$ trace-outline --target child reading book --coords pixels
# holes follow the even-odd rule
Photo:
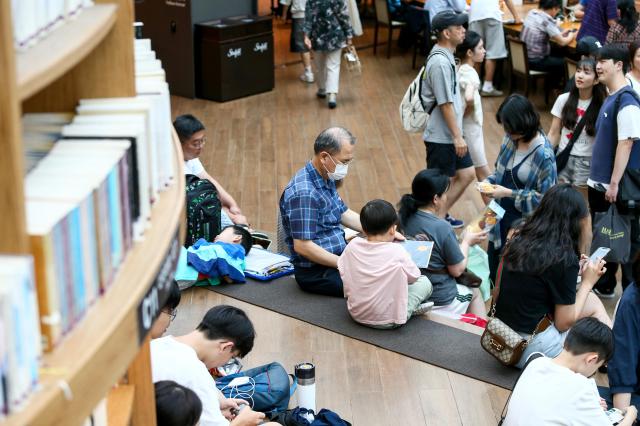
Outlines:
[[[382,200],[374,200],[367,203],[360,212],[360,220],[365,238],[356,237],[349,243],[338,261],[338,267],[343,283],[349,313],[356,322],[375,328],[388,329],[398,327],[406,323],[411,316],[423,314],[433,306],[432,302],[424,303],[432,293],[432,286],[427,277],[421,275],[419,269],[412,260],[410,255],[401,245],[393,243],[398,221],[398,217],[394,208],[389,202]]]

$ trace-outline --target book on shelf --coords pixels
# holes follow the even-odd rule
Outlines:
[[[11,10],[13,25],[13,32],[14,44],[17,50],[22,51],[34,45],[41,39],[46,37],[49,33],[65,23],[68,19],[74,19],[83,9],[93,6],[93,1],[89,0],[11,0]]]
[[[38,310],[34,280],[32,260],[30,256],[16,256],[0,255],[0,385],[0,418],[20,409],[25,403],[28,397],[37,387],[39,375],[39,364],[41,356],[41,349]]]

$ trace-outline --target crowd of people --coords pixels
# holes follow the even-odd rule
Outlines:
[[[584,22],[579,33],[562,31],[555,18],[562,9],[560,0],[544,0],[524,18],[521,39],[526,42],[531,68],[564,75],[564,57],[553,56],[550,41],[563,47],[578,37],[579,58],[575,74],[553,104],[551,128],[542,129],[539,112],[528,98],[512,93],[501,102],[494,119],[505,133],[493,168],[486,157],[482,97],[503,95],[492,83],[497,60],[507,56],[497,0],[472,0],[469,16],[457,0],[428,0],[425,5],[436,41],[428,56],[421,95],[427,107],[433,106],[423,134],[427,167],[415,174],[410,191],[398,200],[372,199],[358,213],[347,206],[337,191],[351,168],[357,147],[356,137],[344,127],[325,128],[315,139],[312,158],[296,172],[282,192],[277,207],[298,286],[305,292],[345,298],[351,319],[365,326],[388,330],[403,326],[411,317],[431,311],[449,316],[472,314],[479,319],[497,318],[529,342],[515,367],[524,369],[507,407],[504,425],[573,424],[610,424],[605,411],[612,406],[622,411],[621,424],[634,424],[640,402],[640,230],[636,211],[621,208],[619,188],[626,170],[640,169],[640,100],[640,45],[637,13],[632,0],[590,0],[581,2]],[[151,356],[158,408],[187,419],[199,418],[202,425],[257,424],[265,416],[249,409],[237,412],[239,402],[218,394],[209,370],[250,352],[256,334],[245,312],[225,305],[212,308],[194,331],[186,335],[161,337],[175,313],[181,296],[175,289],[152,330]],[[293,19],[291,49],[301,54],[304,68],[301,81],[318,83],[318,97],[327,98],[329,108],[336,108],[341,48],[352,43],[353,32],[347,3],[343,0],[281,0],[291,8]],[[191,115],[178,116],[174,124],[183,149],[186,172],[211,181],[221,196],[224,226],[249,224],[237,202],[197,160],[206,141],[203,123]],[[630,221],[630,261],[621,265],[600,258],[590,259],[594,218],[617,204]],[[467,228],[456,234],[465,224],[448,213],[475,180],[484,203],[498,203],[505,213],[490,231]],[[491,310],[478,289],[465,282],[472,246],[486,245],[490,279],[495,285]],[[428,267],[419,269],[409,254],[395,242],[407,239],[426,240],[434,243]],[[612,318],[600,299],[616,298],[617,268],[621,268],[623,293]],[[590,376],[605,368],[610,388],[597,388]],[[522,20],[509,0],[505,3],[517,23]],[[347,242],[344,227],[361,234]],[[176,403],[192,408],[186,412],[166,407]],[[316,72],[312,72],[310,49],[315,54]],[[390,10],[405,4],[389,0]]]

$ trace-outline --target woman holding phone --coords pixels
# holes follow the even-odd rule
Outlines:
[[[611,321],[601,301],[591,291],[598,279],[606,270],[604,261],[600,258],[593,262],[578,250],[586,222],[590,222],[589,211],[583,196],[569,184],[560,184],[547,191],[533,215],[514,233],[512,238],[506,243],[498,274],[495,316],[527,340],[545,317],[551,320],[550,326],[532,338],[517,366],[521,369],[531,352],[540,352],[549,357],[555,357],[561,352],[567,331],[579,318],[594,317],[611,327]],[[581,281],[578,291],[575,286],[580,275]]]

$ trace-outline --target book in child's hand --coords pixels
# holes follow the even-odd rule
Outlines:
[[[412,259],[416,264],[420,268],[428,268],[429,263],[434,243],[431,241],[412,241],[408,240],[400,242],[400,243],[405,250],[411,255]]]
[[[474,233],[491,230],[499,220],[503,218],[505,211],[495,200],[492,200],[485,208],[482,213],[469,224],[468,229]]]

